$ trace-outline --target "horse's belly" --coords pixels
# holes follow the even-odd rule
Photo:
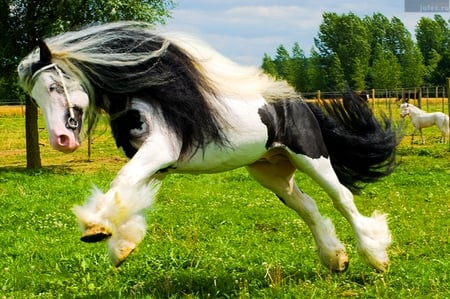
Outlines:
[[[419,129],[421,128],[425,128],[433,126],[435,123],[435,119],[431,117],[422,117],[417,119],[413,122],[413,124],[414,126]]]
[[[190,159],[187,161],[180,161],[175,168],[172,169],[172,172],[183,173],[211,173],[222,172],[248,165],[260,159],[267,151],[265,144],[266,140],[262,139],[258,141],[241,143],[235,143],[231,146],[223,147],[219,147],[216,145],[209,145],[204,152],[200,150]]]

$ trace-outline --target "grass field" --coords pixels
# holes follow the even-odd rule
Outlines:
[[[167,178],[159,194],[157,202],[148,214],[148,234],[136,252],[118,269],[110,265],[105,244],[86,244],[79,241],[80,234],[71,207],[84,201],[93,185],[105,190],[126,159],[117,151],[106,127],[102,126],[92,140],[92,157],[88,160],[86,143],[75,154],[63,155],[50,149],[42,119],[40,125],[41,154],[44,167],[37,171],[25,171],[24,120],[20,111],[13,112],[0,109],[0,237],[0,298],[450,298],[450,146],[437,143],[439,133],[436,128],[425,129],[427,145],[411,144],[407,136],[398,148],[398,168],[390,177],[368,186],[354,199],[363,214],[371,214],[375,209],[388,213],[394,243],[390,248],[391,265],[387,273],[380,274],[365,265],[356,253],[355,242],[348,223],[335,211],[330,200],[309,178],[299,174],[297,180],[302,189],[316,199],[322,212],[333,220],[339,236],[346,246],[350,259],[350,267],[346,273],[334,274],[321,266],[309,230],[293,211],[285,207],[269,192],[261,188],[241,169],[217,175],[174,175]],[[408,134],[412,128],[407,120],[404,130]]]

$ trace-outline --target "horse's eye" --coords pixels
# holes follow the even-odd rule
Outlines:
[[[52,83],[49,87],[49,91],[50,93],[55,91],[59,93],[63,93],[63,89],[61,85],[57,83]]]
[[[55,83],[51,84],[49,87],[49,91],[51,92],[55,91],[57,87]]]

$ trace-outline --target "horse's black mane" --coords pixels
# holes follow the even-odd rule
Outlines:
[[[212,103],[216,98],[216,92],[213,84],[202,72],[197,62],[185,51],[175,44],[156,34],[151,30],[137,26],[117,26],[93,32],[91,36],[83,36],[69,42],[75,43],[94,38],[94,35],[109,35],[109,40],[102,39],[102,43],[95,49],[95,53],[91,49],[89,54],[97,54],[111,55],[111,61],[119,54],[124,56],[136,53],[148,53],[148,59],[141,59],[135,63],[126,62],[122,64],[98,62],[94,59],[80,60],[75,59],[71,62],[80,69],[92,85],[94,90],[96,106],[105,110],[112,116],[125,112],[127,100],[131,98],[139,98],[159,108],[169,128],[175,132],[182,141],[181,157],[195,153],[199,149],[203,149],[210,141],[222,146],[228,144],[222,130],[226,123]],[[105,94],[112,103],[105,105],[104,100]]]

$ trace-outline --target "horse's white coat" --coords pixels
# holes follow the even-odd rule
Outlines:
[[[422,132],[422,128],[430,127],[436,125],[441,132],[441,142],[446,143],[450,137],[450,127],[449,116],[441,112],[428,113],[411,104],[407,103],[402,103],[400,106],[400,113],[401,117],[410,116],[412,123],[414,127],[414,130],[411,136],[411,142],[413,142],[415,133],[418,130],[420,133],[422,145],[425,143]]]

